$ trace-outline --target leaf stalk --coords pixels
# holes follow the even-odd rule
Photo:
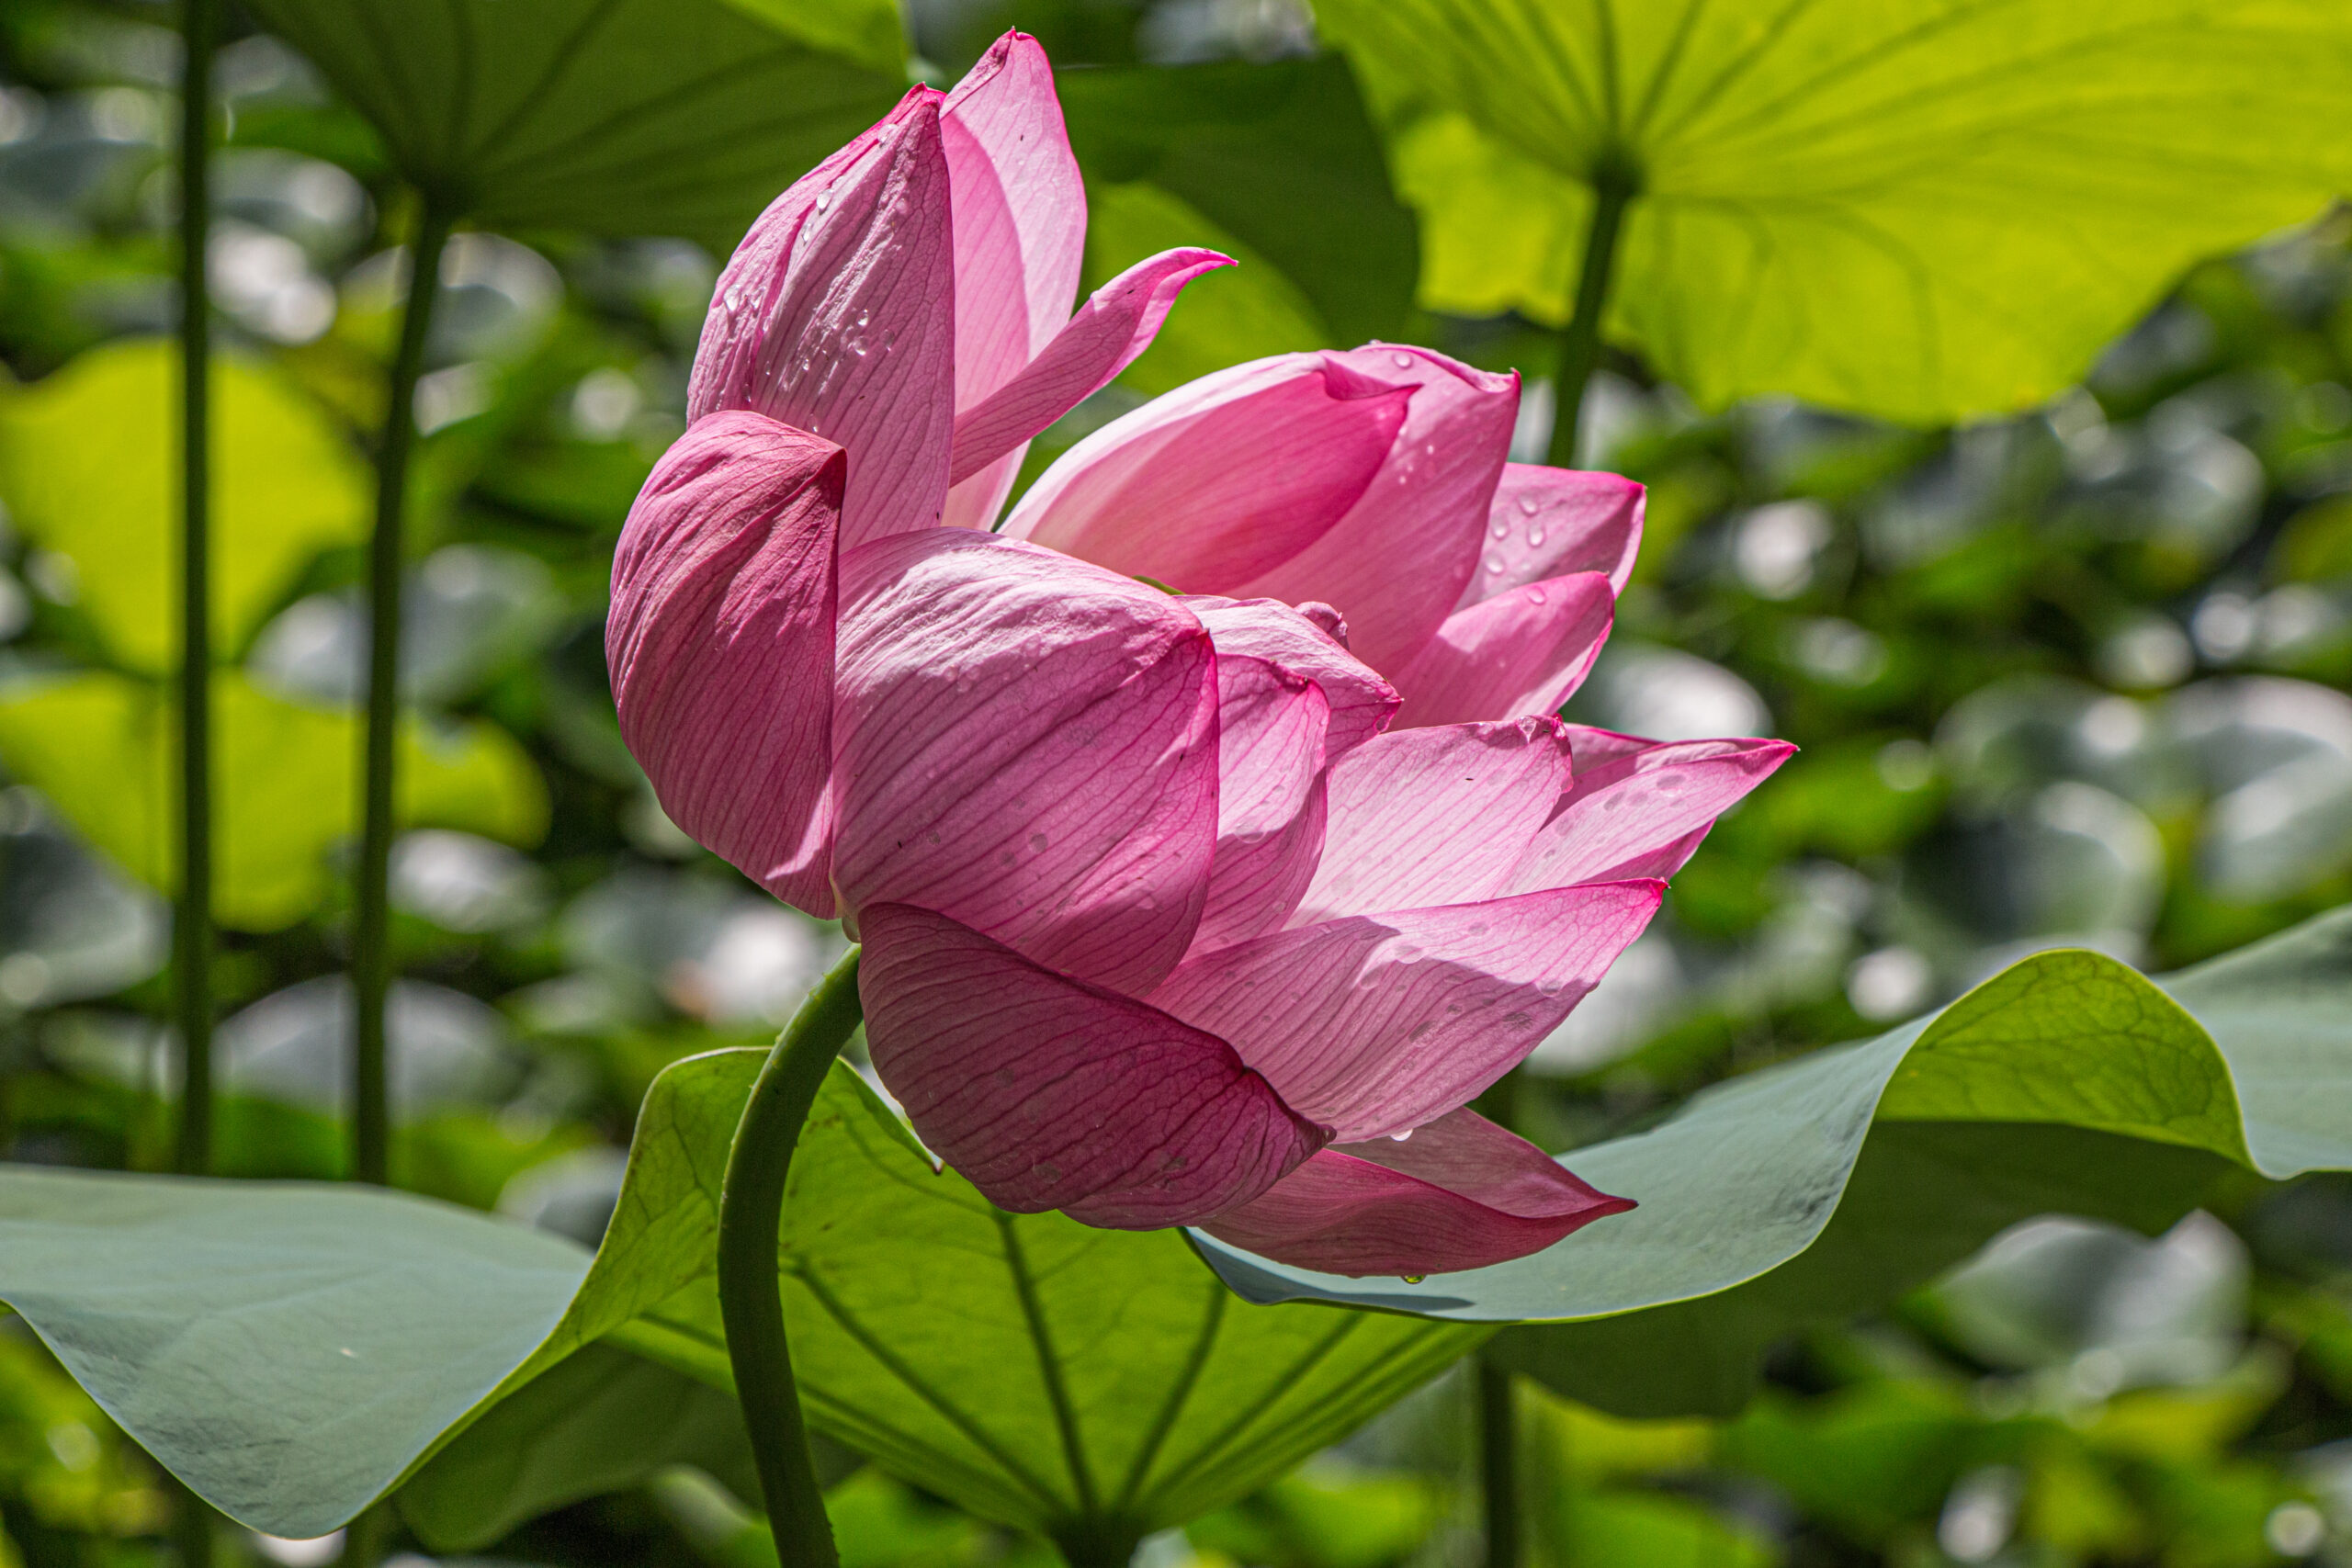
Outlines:
[[[1521,1514],[1513,1374],[1481,1355],[1475,1359],[1486,1549],[1486,1568],[1519,1568],[1522,1561]]]
[[[811,994],[784,1030],[756,1080],[731,1145],[721,1192],[718,1258],[718,1291],[728,1351],[778,1557],[787,1568],[838,1568],[838,1555],[812,1463],[789,1352],[779,1277],[779,1239],[789,1168],[804,1123],[831,1063],[864,1019],[857,987],[859,951],[854,947]]]
[[[443,254],[453,228],[454,213],[428,196],[414,245],[399,342],[390,371],[378,466],[377,508],[369,557],[369,643],[362,765],[362,837],[356,888],[353,963],[355,1001],[353,1172],[359,1180],[385,1185],[390,1177],[387,1004],[391,975],[388,865],[393,834],[403,525],[409,464],[416,435],[414,404]]]
[[[1601,163],[1591,178],[1594,201],[1572,315],[1560,335],[1560,351],[1554,379],[1555,412],[1546,460],[1554,467],[1576,467],[1582,402],[1600,354],[1600,334],[1627,209],[1639,190],[1638,179],[1616,160]]]

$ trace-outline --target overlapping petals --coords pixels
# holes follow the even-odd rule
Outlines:
[[[924,1139],[997,1204],[1124,1228],[1191,1224],[1284,1261],[1352,1274],[1471,1269],[1524,1254],[1625,1206],[1464,1108],[1555,1029],[1655,914],[1665,877],[1790,749],[1766,739],[1653,743],[1553,718],[1598,655],[1641,536],[1642,491],[1617,478],[1507,464],[1518,379],[1394,345],[1282,356],[1211,376],[1105,426],[1056,463],[990,536],[1029,440],[1143,352],[1186,282],[1227,258],[1184,249],[1142,261],[1078,307],[1085,199],[1042,51],[1009,33],[951,93],[915,88],[888,118],[788,189],[756,223],[721,276],[692,376],[689,430],[655,468],[617,547],[607,649],[623,733],[673,819],[783,899],[842,922],[866,948],[860,983],[874,1064]]]

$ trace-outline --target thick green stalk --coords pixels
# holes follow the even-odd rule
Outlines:
[[[1639,188],[1633,175],[1610,163],[1596,173],[1593,179],[1594,203],[1573,312],[1560,337],[1560,353],[1554,378],[1555,411],[1547,460],[1555,467],[1575,468],[1581,408],[1588,384],[1600,358],[1601,324],[1608,301],[1626,209]]]
[[[1521,1496],[1512,1374],[1480,1357],[1475,1361],[1480,1441],[1480,1458],[1486,1542],[1486,1568],[1519,1568],[1522,1560]]]
[[[363,761],[362,840],[356,877],[352,970],[355,994],[354,1173],[362,1181],[388,1183],[390,1160],[387,1002],[391,976],[388,865],[393,834],[403,519],[408,469],[415,434],[413,405],[438,279],[439,263],[453,225],[450,215],[428,199],[414,246],[401,333],[391,369],[378,461],[378,499],[369,560],[369,645]]]
[[[180,877],[175,930],[177,1023],[183,1045],[179,1118],[174,1168],[184,1174],[204,1174],[211,1165],[213,1106],[211,1044],[212,852],[209,673],[212,660],[209,616],[209,322],[207,260],[209,223],[209,169],[212,61],[220,22],[220,0],[186,0],[179,169],[181,188],[182,532],[182,638],[180,679]]]
[[[752,1091],[731,1146],[722,1188],[718,1253],[718,1289],[726,1342],[777,1554],[786,1568],[837,1568],[838,1556],[811,1461],[786,1337],[778,1270],[779,1234],[789,1167],[803,1124],[831,1063],[863,1019],[857,987],[859,953],[854,948],[814,990],[779,1037]]]

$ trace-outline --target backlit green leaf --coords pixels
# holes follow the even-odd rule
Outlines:
[[[2351,158],[2342,139],[2310,135],[2352,91],[2352,15],[2331,0],[1926,0],[1899,6],[1866,0],[1318,0],[1319,23],[1371,72],[1394,110],[1399,184],[1422,214],[1430,249],[1423,299],[1434,308],[1478,315],[1512,308],[1561,321],[1576,287],[1592,179],[1614,169],[1637,181],[1608,329],[1710,407],[1768,390],[1920,423],[2030,406],[2066,385],[2189,264],[2313,216],[2344,185]]]

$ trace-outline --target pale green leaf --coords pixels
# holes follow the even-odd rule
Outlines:
[[[2352,146],[2311,129],[2334,122],[2352,87],[2352,14],[2333,0],[1318,0],[1320,24],[1376,76],[1395,109],[1399,181],[1430,233],[1423,299],[1434,308],[1481,314],[1511,306],[1555,321],[1564,316],[1580,263],[1584,186],[1607,170],[1637,181],[1608,331],[1711,407],[1753,393],[1781,392],[1887,417],[1928,422],[2029,407],[2069,383],[2190,264],[2314,216],[2346,184]]]
[[[241,672],[222,671],[213,677],[216,910],[221,923],[239,930],[277,930],[317,909],[332,886],[331,851],[356,831],[358,719],[349,713],[293,704],[257,689]],[[174,708],[161,687],[127,677],[95,671],[21,679],[0,689],[0,761],[15,777],[40,789],[69,822],[131,874],[167,893],[175,886]],[[548,812],[545,788],[530,758],[507,733],[484,721],[436,725],[413,716],[403,720],[397,767],[397,811],[402,821],[462,829],[519,844],[535,843],[545,832]]]
[[[33,543],[73,562],[80,603],[116,660],[139,671],[162,674],[178,660],[179,362],[175,345],[163,340],[130,340],[90,350],[40,382],[0,396],[0,490],[16,526]],[[322,412],[278,375],[248,360],[225,356],[213,362],[211,401],[214,421],[211,604],[216,647],[232,657],[320,550],[365,536],[371,494],[365,465]]]
[[[401,174],[462,217],[492,227],[685,235],[725,252],[763,206],[793,179],[885,113],[905,86],[895,7],[877,0],[447,0],[422,6],[382,0],[254,0],[255,17],[301,49],[383,136]]]

